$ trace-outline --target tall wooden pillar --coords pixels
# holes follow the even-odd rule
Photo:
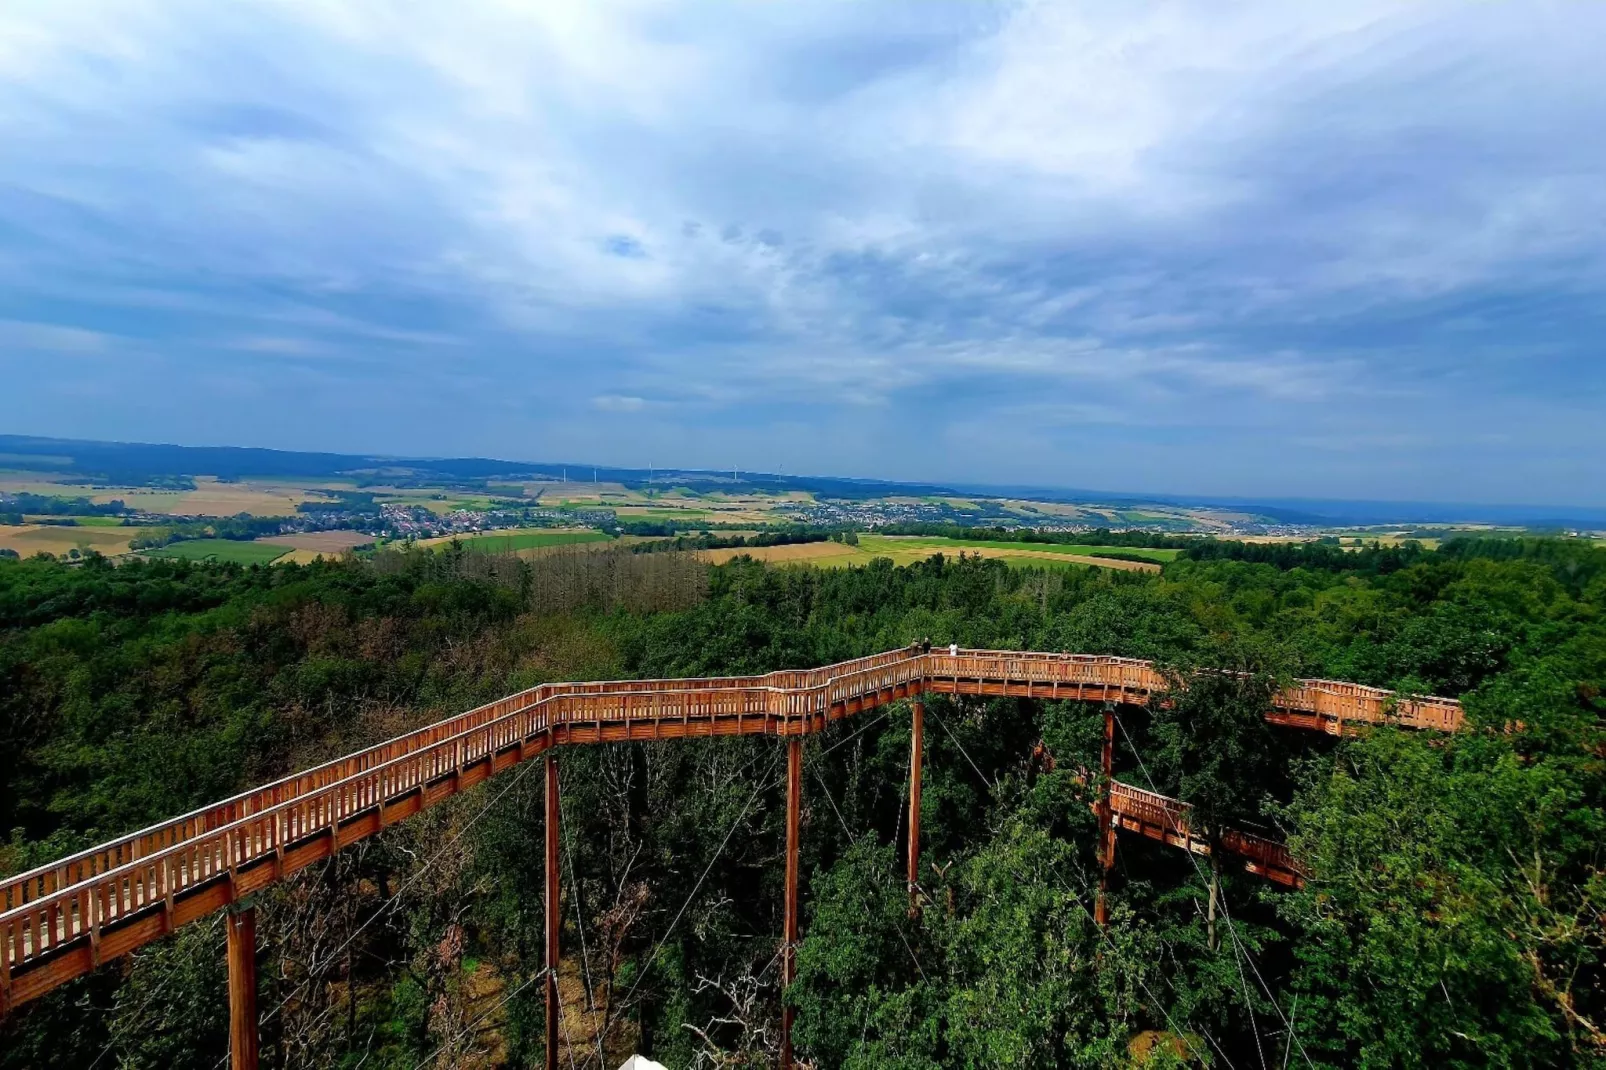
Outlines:
[[[798,898],[800,819],[802,781],[802,737],[793,735],[788,741],[787,811],[786,816],[786,857],[784,919],[785,936],[782,951],[782,980],[783,992],[792,985],[796,976],[796,952],[799,939],[799,903]],[[791,1070],[793,1065],[792,1030],[795,1013],[791,1006],[783,1004],[781,1050],[781,1070]]]
[[[545,938],[545,980],[546,1034],[545,1065],[548,1070],[558,1070],[558,1036],[560,1013],[557,982],[560,951],[560,893],[559,832],[560,828],[558,767],[555,754],[548,750],[545,760]]]
[[[226,938],[230,1017],[230,1057],[232,1070],[257,1070],[259,1046],[257,1005],[255,920],[254,907],[228,911],[226,917]]]
[[[1105,709],[1104,738],[1101,756],[1101,799],[1098,810],[1100,844],[1099,851],[1101,866],[1099,890],[1095,906],[1095,921],[1101,928],[1109,923],[1107,897],[1110,873],[1114,865],[1116,831],[1113,822],[1112,790],[1113,778],[1114,710]]]
[[[919,913],[918,885],[919,873],[921,798],[923,756],[923,701],[917,697],[912,704],[912,711],[907,858],[907,886],[910,913],[913,917]]]

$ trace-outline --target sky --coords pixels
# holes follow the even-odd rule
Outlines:
[[[56,0],[0,6],[0,432],[105,439],[1071,487],[1143,493],[1606,505],[1606,4],[1440,2],[1249,3],[675,2]]]

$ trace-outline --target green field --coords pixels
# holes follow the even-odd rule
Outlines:
[[[1099,545],[1061,544],[1008,541],[945,540],[947,544],[962,550],[966,544],[999,548],[1049,552],[1085,556],[1097,556],[1102,553],[1121,554],[1162,563],[1174,560],[1180,555],[1181,550]]]
[[[861,535],[861,548],[872,553],[889,556],[919,552],[923,557],[936,552],[957,553],[985,548],[1004,551],[1011,550],[1088,557],[1103,553],[1122,554],[1163,564],[1176,559],[1182,551],[1173,549],[1156,549],[1115,546],[1045,543],[1014,541],[964,540],[933,536],[906,537]]]
[[[163,547],[138,552],[147,557],[190,560],[212,560],[245,565],[266,564],[290,552],[290,547],[246,541],[218,539],[198,539],[175,542]]]
[[[661,519],[683,521],[689,524],[698,521],[711,521],[718,518],[720,514],[716,511],[699,508],[674,508],[643,506],[623,506],[616,509],[621,521],[649,519]]]
[[[49,521],[70,519],[76,522],[74,526],[85,527],[119,527],[123,526],[122,518],[114,516],[96,515],[65,517],[37,515],[30,515],[24,518],[28,524],[48,524]]]
[[[465,548],[476,552],[503,553],[535,548],[608,541],[611,537],[601,531],[579,531],[559,532],[536,529],[521,529],[456,537],[455,541],[461,543]],[[444,540],[434,545],[445,545],[454,540]]]

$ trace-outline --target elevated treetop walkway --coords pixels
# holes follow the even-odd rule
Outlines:
[[[758,676],[543,684],[0,882],[0,1012],[245,896],[501,770],[559,745],[737,735],[769,735],[798,740],[837,719],[923,693],[1141,703],[1171,684],[1150,662],[1111,656],[1007,651],[905,648],[810,670],[783,670]],[[1382,722],[1453,732],[1463,723],[1459,703],[1443,698],[1402,698],[1386,690],[1326,680],[1301,680],[1275,696],[1268,721],[1337,734]],[[1199,851],[1188,830],[1186,806],[1124,783],[1111,787],[1102,806],[1105,822]],[[1249,868],[1292,884],[1298,873],[1279,845],[1239,833],[1225,845],[1249,858]],[[549,769],[549,787],[555,794],[555,769]]]

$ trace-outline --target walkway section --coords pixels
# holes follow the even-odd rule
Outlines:
[[[923,693],[1138,703],[1169,688],[1168,677],[1149,662],[1097,655],[975,650],[925,651],[911,647],[809,670],[784,670],[759,676],[544,684],[0,882],[0,1013],[245,896],[509,767],[560,745],[744,735],[792,737],[818,732],[834,720]],[[1337,734],[1382,722],[1453,731],[1462,724],[1459,703],[1439,698],[1402,699],[1390,692],[1347,683],[1303,679],[1275,698],[1269,721]],[[1195,850],[1178,802],[1120,784],[1110,803],[1119,826]],[[1268,875],[1296,873],[1281,846],[1249,837],[1244,855],[1264,854]]]

